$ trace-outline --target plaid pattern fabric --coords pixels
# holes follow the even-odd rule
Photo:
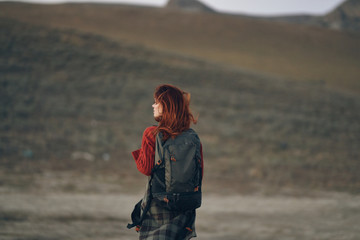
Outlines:
[[[152,200],[150,208],[145,218],[139,231],[140,235],[138,240],[180,240],[189,239],[196,236],[195,227],[195,222],[192,226],[190,231],[185,228],[193,216],[194,218],[195,211],[187,213],[187,214],[179,212],[170,211],[161,207],[156,204],[157,203]]]

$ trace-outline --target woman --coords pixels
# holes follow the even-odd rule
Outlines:
[[[189,130],[191,122],[196,123],[196,120],[191,113],[189,107],[190,95],[176,87],[171,85],[161,85],[156,88],[154,95],[155,104],[152,104],[154,117],[158,124],[157,126],[152,126],[145,129],[142,140],[141,148],[132,153],[139,171],[145,175],[150,176],[155,164],[155,147],[156,135],[160,133],[162,137],[162,142],[166,142],[167,139],[176,137],[185,131]],[[148,183],[146,194],[141,204],[141,212],[146,212],[141,226],[136,227],[140,234],[139,239],[152,239],[157,240],[164,239],[168,240],[177,239],[189,239],[196,236],[195,227],[195,210],[185,212],[171,211],[161,206],[154,201],[149,201],[150,192]],[[201,165],[201,170],[203,173],[203,161],[202,148],[200,143]],[[145,209],[149,200],[148,210]]]

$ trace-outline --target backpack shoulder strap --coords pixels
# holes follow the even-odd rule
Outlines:
[[[164,154],[162,141],[162,137],[161,133],[159,133],[156,135],[155,142],[155,153],[154,162],[154,166],[151,172],[152,176],[154,172],[160,167],[163,162],[163,154]]]

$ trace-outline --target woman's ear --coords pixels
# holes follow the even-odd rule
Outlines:
[[[184,92],[183,93],[184,99],[185,99],[187,103],[189,103],[191,98],[191,97],[190,93]]]

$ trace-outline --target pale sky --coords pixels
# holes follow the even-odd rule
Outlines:
[[[252,15],[279,15],[302,14],[308,14],[321,15],[327,13],[346,0],[199,0],[218,11],[232,13],[240,13]],[[22,2],[51,3],[76,2],[90,2],[117,3],[136,4],[159,7],[164,6],[168,0],[104,0],[106,1],[98,0],[48,0],[22,0]]]

